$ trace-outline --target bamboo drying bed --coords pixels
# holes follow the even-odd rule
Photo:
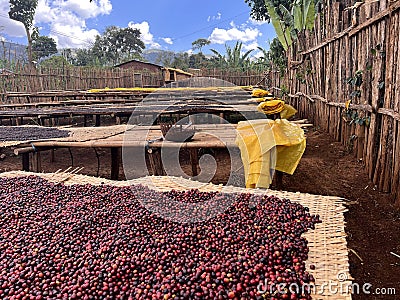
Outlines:
[[[252,90],[252,86],[229,86],[225,87],[194,87],[168,88],[164,87],[156,88],[142,88],[138,87],[134,88],[115,88],[111,89],[107,88],[103,89],[81,90],[52,90],[36,92],[6,92],[1,94],[4,103],[32,103],[36,102],[35,99],[47,99],[51,102],[59,101],[67,99],[94,99],[101,100],[112,98],[120,98],[129,99],[148,96],[153,93],[156,93],[161,96],[173,94],[214,93],[229,93],[231,94],[239,91],[243,94]],[[17,101],[12,100],[17,98]]]
[[[59,118],[84,117],[84,126],[86,126],[87,117],[96,117],[96,126],[100,126],[100,116],[110,116],[116,118],[116,124],[120,124],[122,117],[154,115],[181,113],[191,114],[196,113],[228,114],[237,112],[257,115],[256,103],[249,98],[252,87],[248,86],[241,87],[231,86],[229,87],[199,87],[165,88],[137,88],[103,89],[84,91],[49,91],[33,93],[7,93],[5,102],[0,105],[0,120],[8,119],[17,125],[23,124],[23,118],[32,118],[37,120],[40,125],[44,125],[44,120],[49,120],[53,126]],[[27,101],[17,102],[10,102],[7,97],[26,97]],[[39,99],[42,101],[31,101],[31,98]]]
[[[216,114],[224,118],[225,114],[229,114],[242,113],[253,118],[261,118],[263,115],[257,111],[257,106],[247,101],[236,102],[228,105],[218,104],[212,104],[201,102],[193,102],[189,100],[176,103],[155,103],[149,104],[127,103],[117,104],[119,103],[82,105],[57,106],[47,107],[43,106],[29,107],[24,109],[6,108],[0,109],[0,120],[5,119],[15,120],[16,125],[23,124],[23,118],[32,118],[37,120],[39,124],[43,125],[43,120],[52,120],[52,124],[57,123],[55,119],[62,118],[85,117],[84,125],[87,117],[96,117],[96,126],[100,126],[100,117],[105,116],[116,117],[116,124],[120,124],[120,118],[124,117],[128,118],[132,116],[156,116],[178,114],[196,114],[201,113]]]
[[[311,213],[320,215],[322,223],[316,224],[316,228],[307,232],[304,236],[308,240],[309,252],[308,259],[306,263],[307,269],[315,276],[316,293],[312,295],[314,299],[346,300],[351,299],[351,294],[346,290],[342,293],[338,293],[333,295],[329,294],[329,289],[325,287],[325,294],[321,295],[319,292],[321,285],[330,283],[337,284],[338,289],[341,285],[350,286],[352,279],[349,273],[348,251],[346,239],[344,214],[347,210],[344,205],[344,199],[337,197],[306,194],[281,191],[244,189],[230,186],[215,185],[208,183],[207,184],[181,178],[166,176],[150,176],[129,181],[115,181],[87,176],[78,174],[61,172],[57,173],[8,172],[0,174],[1,177],[15,177],[31,175],[41,176],[47,180],[54,182],[62,182],[67,185],[74,184],[86,184],[99,185],[104,184],[118,186],[141,184],[158,191],[168,191],[172,189],[179,190],[186,190],[196,188],[202,191],[214,191],[228,193],[246,193],[267,194],[274,195],[280,198],[287,198],[309,208]],[[310,270],[309,265],[315,265],[315,270]]]
[[[14,153],[22,156],[22,169],[26,171],[30,171],[29,154],[33,153],[33,170],[37,172],[41,172],[40,152],[58,148],[111,148],[111,179],[117,179],[119,172],[119,163],[121,155],[121,150],[123,147],[130,148],[153,149],[146,154],[150,160],[150,165],[151,173],[155,175],[165,175],[163,167],[159,162],[161,161],[161,148],[187,149],[189,151],[192,176],[198,175],[197,171],[198,161],[197,149],[236,149],[236,125],[230,124],[200,124],[195,126],[196,132],[193,138],[190,142],[175,142],[162,140],[162,133],[159,126],[117,125],[115,126],[68,128],[70,137],[36,141],[19,141],[0,143],[0,146],[18,146]],[[303,123],[304,119],[298,122],[298,126],[306,126],[311,125]]]
[[[198,149],[203,148],[220,148],[237,147],[235,143],[236,134],[233,125],[221,124],[196,125],[196,133],[192,141],[183,143],[166,141],[160,141],[162,134],[160,128],[156,126],[116,125],[118,126],[69,128],[70,136],[65,138],[47,140],[23,142],[9,142],[4,146],[18,146],[14,153],[22,156],[22,169],[26,171],[30,170],[29,153],[33,153],[33,170],[37,172],[41,172],[40,152],[58,148],[111,148],[111,178],[117,179],[119,172],[119,164],[122,147],[131,147],[155,150],[146,154],[152,163],[150,165],[152,174],[159,175],[164,175],[163,166],[157,162],[161,161],[159,148],[166,148],[189,149],[193,177],[197,175],[198,158],[196,154]],[[126,131],[130,132],[124,141],[124,136]]]

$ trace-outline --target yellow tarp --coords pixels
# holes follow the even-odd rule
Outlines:
[[[150,88],[146,87],[146,88],[139,87],[123,88],[107,88],[109,87],[94,89],[90,89],[87,91],[92,93],[107,92],[112,92],[116,91],[125,92],[138,92],[149,93],[158,92],[181,91],[203,91],[201,90],[208,91],[214,91],[237,90],[248,90],[252,88],[251,86],[237,86],[215,87],[211,86],[209,87],[178,87],[174,88],[170,87]]]
[[[288,104],[284,104],[284,108],[280,113],[280,118],[283,119],[288,119],[293,116],[297,113],[297,110],[292,106]]]
[[[283,110],[285,105],[284,101],[277,99],[272,100],[263,102],[262,102],[257,106],[257,110],[264,113],[265,114],[269,115],[279,113]]]
[[[293,174],[304,152],[306,145],[306,141],[303,130],[298,126],[284,119],[272,120],[263,119],[259,120],[244,121],[238,123],[236,142],[240,149],[244,168],[246,184],[246,188],[268,188],[271,183],[274,170],[282,171],[289,174]]]
[[[271,92],[261,89],[257,88],[252,91],[252,96],[254,97],[258,97],[256,98],[271,96],[272,94]]]

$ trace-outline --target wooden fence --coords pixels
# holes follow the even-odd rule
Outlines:
[[[356,157],[364,162],[367,172],[380,191],[393,193],[397,204],[400,204],[400,110],[400,1],[383,1],[365,0],[359,7],[353,6],[354,1],[327,1],[326,6],[318,16],[313,32],[306,35],[306,46],[300,49],[298,45],[291,48],[288,54],[289,68],[284,80],[274,77],[269,80],[276,86],[285,86],[288,90],[288,98],[299,110],[300,115],[308,118],[316,125],[329,132],[338,140],[353,150]],[[347,110],[345,103],[350,98],[351,103]]]
[[[157,87],[163,85],[164,81],[161,73],[137,72],[133,70],[116,68],[91,68],[66,66],[63,68],[37,68],[39,69],[30,68],[26,65],[15,64],[12,69],[2,69],[0,75],[0,92],[4,93],[9,92],[35,92],[53,90],[85,90],[95,88],[103,88],[107,87],[111,88],[122,87]]]
[[[0,69],[0,93],[13,92],[25,92],[29,93],[42,91],[57,90],[85,90],[95,88],[137,87],[159,87],[164,85],[164,80],[162,72],[156,73],[151,73],[143,71],[136,71],[132,69],[108,68],[109,69],[99,68],[77,67],[67,66],[60,68],[30,68],[26,65],[17,63],[12,69]],[[228,82],[226,83],[244,86],[260,84],[265,85],[265,79],[270,77],[265,72],[248,70],[249,71],[238,71],[213,69],[202,69],[196,76],[215,78]]]
[[[208,77],[220,79],[228,82],[238,86],[245,86],[262,85],[266,85],[265,80],[271,76],[265,76],[269,73],[265,72],[256,70],[237,70],[217,69],[213,69],[202,69],[198,76]]]

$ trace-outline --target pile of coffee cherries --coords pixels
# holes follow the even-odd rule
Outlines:
[[[294,285],[300,287],[313,282],[314,278],[305,268],[308,250],[307,240],[301,235],[321,221],[318,216],[309,214],[308,209],[299,204],[272,196],[241,194],[207,193],[196,190],[183,191],[157,192],[143,186],[119,187],[104,185],[66,185],[50,182],[35,176],[14,178],[0,178],[0,299],[311,299],[311,290],[287,288]],[[196,219],[196,215],[201,215],[202,223]],[[180,202],[185,210],[175,204]],[[208,214],[213,217],[203,218]]]

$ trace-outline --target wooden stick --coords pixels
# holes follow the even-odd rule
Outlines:
[[[369,19],[369,20],[354,28],[349,32],[349,35],[350,37],[356,34],[363,29],[373,24],[374,23],[379,21],[387,16],[391,14],[400,8],[400,3],[399,1],[395,2],[395,3],[385,10],[378,13],[373,17]]]

